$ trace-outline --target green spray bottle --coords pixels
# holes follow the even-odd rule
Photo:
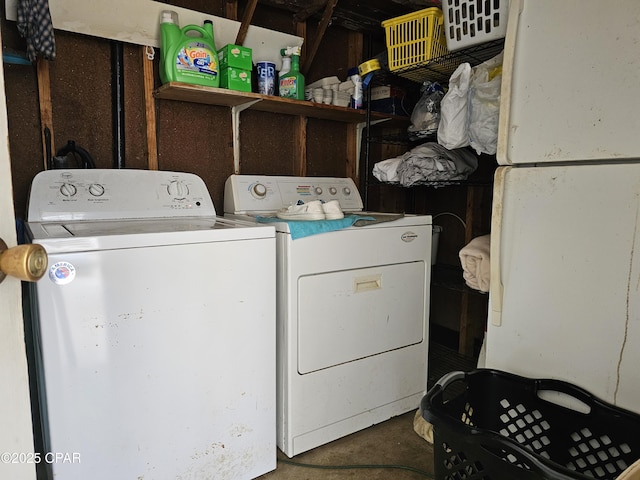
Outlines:
[[[162,12],[161,24],[160,78],[163,83],[172,82],[179,82],[214,87],[219,87],[220,79],[218,58],[215,47],[212,22],[206,19],[202,28],[196,25],[187,25],[181,29],[178,25],[178,16],[176,12],[167,10]],[[187,32],[196,32],[199,36],[188,35]]]
[[[283,71],[279,77],[279,93],[280,97],[302,100],[305,100],[305,81],[304,76],[300,73],[299,60],[301,48],[298,46],[281,49],[280,53],[283,58],[291,58],[291,66],[289,71]],[[283,64],[287,64],[286,60]]]

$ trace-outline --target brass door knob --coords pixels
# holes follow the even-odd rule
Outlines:
[[[42,277],[46,271],[48,262],[47,254],[44,248],[38,244],[33,244],[19,245],[14,247],[8,248],[4,241],[0,238],[0,282],[2,282],[7,275],[12,276],[24,281],[36,281]]]

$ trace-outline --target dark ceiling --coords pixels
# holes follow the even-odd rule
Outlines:
[[[336,25],[352,30],[375,35],[383,35],[384,31],[381,26],[381,22],[395,17],[426,8],[441,5],[441,0],[338,0],[333,10],[331,24]],[[296,21],[303,21],[313,19],[321,19],[328,1],[332,2],[337,0],[260,0],[260,3],[292,12]]]

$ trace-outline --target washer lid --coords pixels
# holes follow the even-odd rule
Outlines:
[[[43,245],[49,254],[67,252],[92,251],[125,248],[134,248],[195,243],[273,238],[276,232],[272,226],[245,223],[219,218],[177,218],[170,219],[105,221],[95,222],[86,221],[70,222],[33,222],[27,224],[28,233],[33,242]]]

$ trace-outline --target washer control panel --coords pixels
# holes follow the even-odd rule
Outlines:
[[[30,195],[28,217],[29,222],[85,220],[133,219],[200,216],[215,217],[215,209],[207,188],[201,178],[190,173],[146,170],[120,169],[62,169],[41,172],[33,179]]]
[[[231,175],[225,183],[224,202],[224,212],[232,214],[269,214],[299,202],[307,203],[314,200],[320,200],[326,202],[337,199],[343,211],[352,212],[362,211],[363,203],[355,183],[349,178],[276,176],[244,175]]]

